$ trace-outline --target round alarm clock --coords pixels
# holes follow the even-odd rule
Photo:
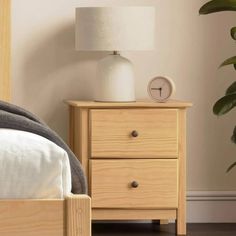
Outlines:
[[[175,90],[175,85],[173,81],[169,78],[161,76],[159,76],[154,78],[149,82],[148,87],[148,91],[149,95],[154,101],[161,102],[165,102],[174,94]]]

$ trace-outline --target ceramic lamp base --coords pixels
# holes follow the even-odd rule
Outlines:
[[[95,88],[95,101],[106,102],[135,102],[135,85],[133,67],[132,63],[127,59],[123,57],[118,54],[113,54],[107,56],[99,61],[97,69],[97,78]]]

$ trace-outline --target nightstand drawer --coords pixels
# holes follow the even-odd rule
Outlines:
[[[178,204],[178,192],[177,188],[178,184],[178,159],[172,159],[168,160],[160,159],[158,160],[147,159],[143,160],[90,160],[90,179],[91,183],[90,188],[92,200],[92,206],[95,208],[172,208],[177,208]]]
[[[104,109],[94,110],[96,109],[90,111],[90,131],[91,157],[102,158],[178,158],[178,109]]]

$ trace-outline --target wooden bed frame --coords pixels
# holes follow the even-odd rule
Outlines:
[[[8,199],[0,200],[0,235],[9,236],[91,236],[91,201],[88,195],[74,195],[72,194],[65,199],[61,200],[51,200],[47,199],[39,200],[31,200],[27,199],[23,200],[10,200]],[[11,0],[0,0],[0,100],[10,101],[11,95],[10,63],[11,21]]]

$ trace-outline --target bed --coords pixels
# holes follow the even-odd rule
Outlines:
[[[52,160],[48,159],[46,153],[36,156],[37,153],[33,153],[36,157],[33,164],[30,158],[28,163],[19,173],[15,173],[13,168],[11,172],[12,174],[8,184],[1,180],[5,174],[3,166],[8,165],[12,169],[11,162],[6,163],[0,157],[0,169],[2,170],[0,174],[0,189],[6,188],[5,192],[0,190],[0,235],[9,236],[91,236],[91,205],[90,198],[84,194],[75,195],[70,193],[71,186],[70,185],[69,167],[68,160],[64,151],[56,148],[53,154],[62,156],[56,168],[52,162]],[[10,0],[0,0],[0,100],[6,101],[10,101],[11,97],[10,62],[10,15],[11,4]],[[31,170],[30,176],[33,176],[33,172],[38,172],[38,165],[48,167],[48,171],[55,173],[61,171],[62,179],[53,177],[52,179],[57,181],[57,187],[48,195],[44,193],[46,187],[41,191],[31,193],[24,190],[24,186],[28,179],[22,177],[21,181],[22,185],[13,185],[13,180],[18,178],[28,169],[28,165],[35,164],[35,169]],[[33,135],[19,132],[17,134],[12,131],[2,129],[0,132],[0,142],[2,137],[16,137],[21,140],[18,147],[23,146],[24,140],[20,137],[26,137],[27,143],[27,135]],[[47,145],[50,153],[54,147],[51,143],[44,144],[45,140],[38,140],[41,138],[34,136],[33,138],[29,136],[30,141],[35,139],[35,143],[42,142],[42,145]],[[51,189],[51,181],[43,181],[41,182],[36,179],[32,178],[32,181],[40,185],[43,183]],[[13,155],[15,150],[12,150],[12,156],[10,152],[3,154],[15,158],[13,163],[17,164],[16,160],[20,162],[19,156]],[[14,188],[18,188],[25,191],[15,191],[16,195],[10,191]],[[5,141],[5,147],[12,144]],[[4,153],[3,143],[0,147]],[[40,149],[40,145],[34,150]],[[51,167],[47,164],[51,162]],[[14,141],[12,138],[8,140]],[[24,154],[24,149],[21,156]],[[45,159],[41,159],[45,156]]]

